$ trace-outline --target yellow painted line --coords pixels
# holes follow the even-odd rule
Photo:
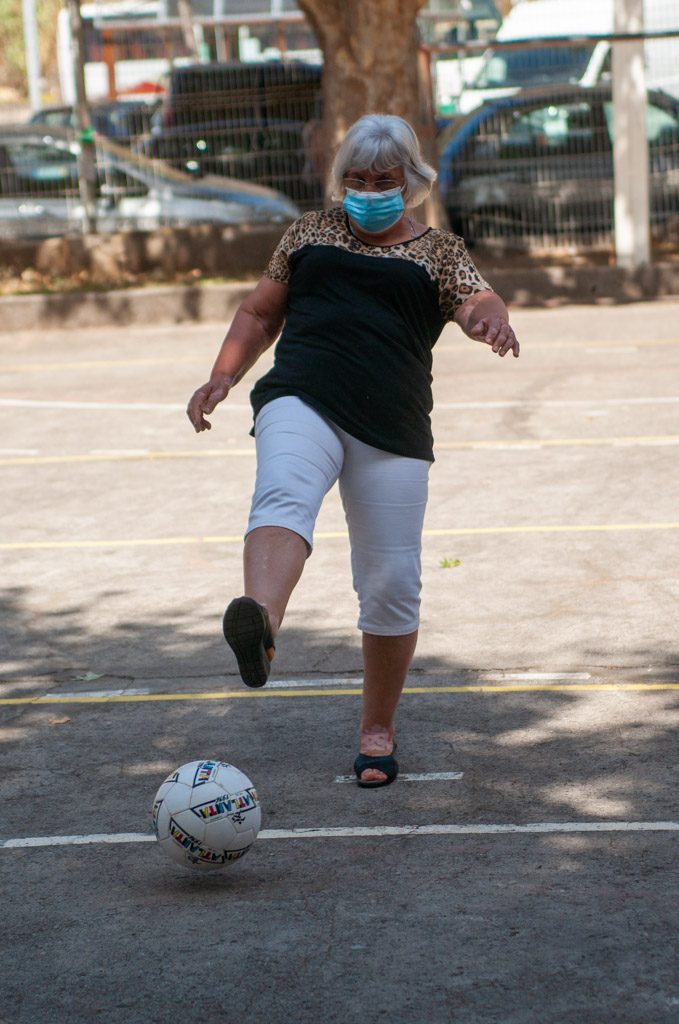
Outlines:
[[[5,457],[0,459],[0,466],[40,465],[140,461],[161,461],[183,459],[223,458],[227,456],[255,456],[254,442],[250,448],[221,448],[166,451],[145,451],[101,452],[85,454]],[[440,442],[435,445],[435,450],[482,450],[531,449],[550,447],[642,446],[646,445],[679,444],[679,435],[651,435],[623,436],[597,438],[499,439],[480,441],[475,440]]]
[[[242,699],[264,699],[342,696],[362,696],[362,688],[337,688],[328,688],[289,690],[282,689],[266,690],[211,691],[188,693],[168,693],[119,695],[83,695],[6,698],[0,698],[0,705],[32,705],[130,703],[154,703]],[[530,685],[526,684],[491,684],[414,687],[406,687],[402,692],[406,695],[416,695],[484,693],[495,694],[508,693],[623,692],[646,692],[679,691],[679,682],[599,684],[595,683],[551,684]]]
[[[424,531],[425,536],[485,535],[496,534],[545,533],[640,531],[675,529],[679,528],[679,522],[667,522],[663,523],[642,523],[562,525],[533,525],[517,526],[446,529],[429,529]]]
[[[510,438],[480,441],[438,442],[435,446],[435,450],[444,449],[489,449],[528,448],[579,446],[622,446],[664,444],[679,443],[679,435],[641,435],[637,436],[623,436],[576,438],[540,438],[515,440]]]
[[[242,543],[243,535],[189,536],[158,538],[130,538],[91,540],[38,541],[0,543],[0,550],[12,551],[19,550],[45,550],[90,549],[117,547],[141,547],[180,546]],[[653,531],[679,529],[679,522],[654,523],[590,524],[576,525],[535,525],[492,527],[427,529],[422,532],[425,537],[443,537],[475,535],[606,532]],[[348,537],[347,531],[326,531],[315,533],[316,539],[343,539]]]
[[[235,448],[192,450],[138,452],[119,452],[71,455],[39,456],[27,456],[0,458],[0,466],[27,465],[44,465],[66,463],[85,463],[108,462],[137,461],[157,461],[179,459],[199,459],[229,456],[255,456],[254,442],[251,448]]]

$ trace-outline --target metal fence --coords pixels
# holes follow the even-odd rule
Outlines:
[[[97,195],[99,226],[157,224],[185,221],[211,217],[235,223],[256,219],[257,195],[262,210],[287,209],[289,215],[322,205],[324,190],[317,144],[322,108],[322,64],[313,34],[293,2],[278,5],[278,17],[270,17],[270,0],[261,0],[262,14],[253,14],[253,0],[242,0],[249,24],[230,2],[230,18],[198,17],[189,32],[179,17],[149,20],[85,18],[85,77],[95,130],[105,138],[98,146]],[[611,86],[611,32],[597,38],[483,45],[466,40],[457,23],[431,19],[423,27],[423,51],[429,56],[431,107],[439,128],[439,184],[451,226],[472,244],[507,249],[612,249],[614,140]],[[0,213],[5,233],[36,233],[60,222],[44,206],[64,199],[71,228],[79,223],[75,136],[54,137],[56,128],[74,127],[74,87],[67,27],[59,23],[63,105],[34,116],[32,143],[0,135]],[[671,35],[646,41],[651,225],[656,242],[677,238],[679,219],[679,36]],[[655,32],[679,31],[679,0],[645,0]],[[124,149],[127,170],[116,178],[106,138]],[[129,9],[152,9],[154,0],[129,1]],[[214,205],[229,191],[230,215]],[[182,197],[183,204],[161,201],[173,193]],[[481,23],[485,34],[494,26],[487,20]],[[274,191],[259,194],[250,185]]]
[[[488,102],[443,132],[439,170],[442,198],[453,228],[472,244],[519,249],[552,248],[610,248],[612,244],[614,200],[614,146],[612,93],[610,83],[588,87],[540,86]],[[647,134],[649,145],[650,218],[654,240],[660,242],[676,234],[679,217],[679,103],[664,93],[653,91],[648,93]]]

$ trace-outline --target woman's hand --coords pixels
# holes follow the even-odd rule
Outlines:
[[[200,432],[211,429],[211,423],[205,419],[205,415],[210,415],[218,404],[226,398],[233,383],[233,378],[225,374],[214,374],[210,381],[197,389],[188,403],[187,414],[196,432]]]
[[[512,328],[505,318],[494,316],[486,316],[476,323],[469,332],[469,336],[492,346],[492,351],[503,357],[510,351],[518,358],[520,350],[519,343]]]

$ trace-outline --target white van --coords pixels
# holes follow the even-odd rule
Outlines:
[[[563,83],[593,85],[609,74],[611,69],[611,45],[608,41],[589,42],[582,36],[610,34],[614,29],[614,0],[519,0],[504,20],[497,34],[497,41],[504,41],[571,36],[579,37],[572,45],[509,49],[489,49],[484,53],[480,69],[472,83],[461,92],[458,103],[459,113],[467,113],[488,99],[511,94],[528,87]],[[679,97],[679,38],[662,40],[649,40],[645,45],[648,87],[660,88]],[[665,0],[644,0],[645,31],[679,28],[679,3],[669,3]]]

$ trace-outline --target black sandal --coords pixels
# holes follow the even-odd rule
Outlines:
[[[396,748],[395,744],[391,755],[374,756],[363,754],[359,754],[354,763],[354,768],[357,778],[357,785],[362,788],[375,788],[391,784],[398,776],[398,764],[393,755]],[[361,781],[361,774],[368,769],[375,769],[382,772],[387,776],[385,780],[377,780]]]
[[[270,661],[267,655],[267,649],[275,648],[270,622],[266,608],[252,598],[244,596],[233,600],[226,609],[223,619],[223,629],[224,637],[236,656],[239,671],[242,679],[249,687],[261,687],[266,683],[270,673]]]

